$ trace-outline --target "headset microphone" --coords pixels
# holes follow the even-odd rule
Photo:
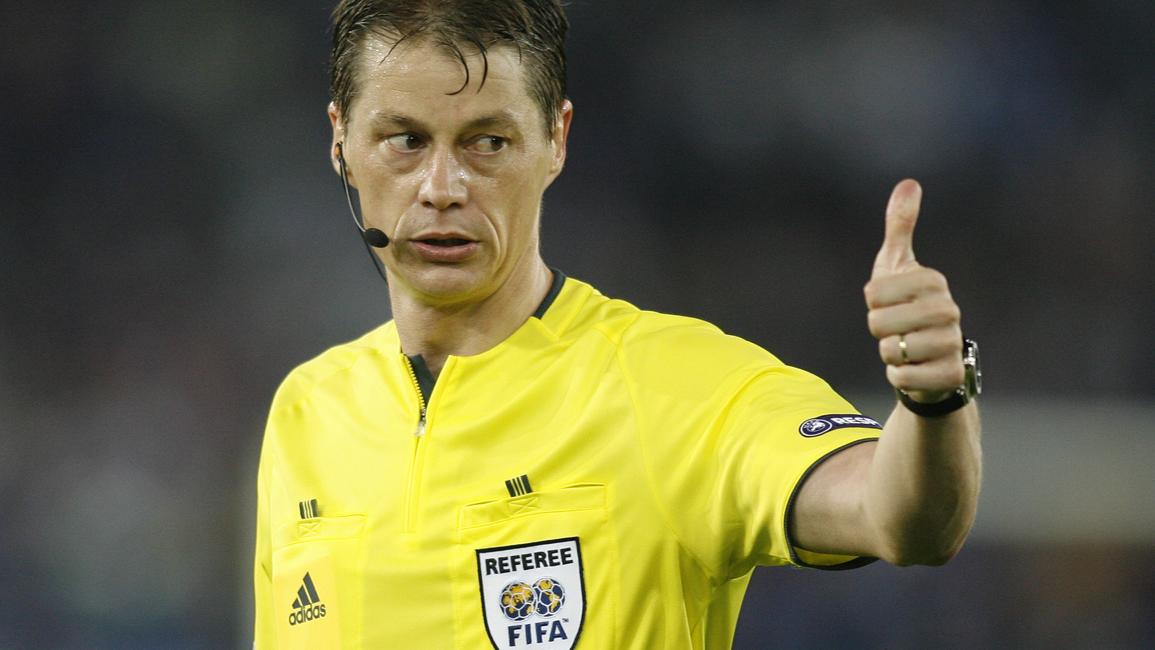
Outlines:
[[[368,245],[377,248],[384,248],[389,245],[390,239],[384,232],[376,228],[365,228],[357,216],[350,194],[345,160],[343,156],[343,148],[342,143],[337,143],[336,147],[342,182],[349,209],[353,217],[355,225],[361,233],[364,242]]]
[[[388,246],[390,242],[390,240],[384,232],[375,228],[363,229],[362,236],[366,243],[375,248],[384,248]]]

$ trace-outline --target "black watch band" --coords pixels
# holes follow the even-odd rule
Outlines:
[[[900,402],[909,410],[918,416],[930,418],[943,416],[953,412],[965,406],[971,401],[967,395],[965,390],[960,388],[945,399],[935,403],[922,403],[914,400],[902,390],[894,389]]]

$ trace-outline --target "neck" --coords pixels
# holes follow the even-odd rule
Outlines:
[[[437,377],[449,355],[466,356],[479,354],[494,347],[507,338],[531,317],[548,293],[552,280],[552,273],[540,258],[536,256],[534,262],[525,272],[512,274],[495,292],[481,300],[473,302],[434,305],[423,302],[416,297],[403,291],[390,291],[393,314],[403,352],[408,356],[421,355],[433,376]]]

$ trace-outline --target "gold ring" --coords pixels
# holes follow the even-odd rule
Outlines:
[[[910,360],[908,356],[908,346],[903,333],[898,335],[899,340],[898,345],[901,355],[903,365],[908,364]]]

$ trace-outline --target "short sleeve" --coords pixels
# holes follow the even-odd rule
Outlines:
[[[720,579],[746,575],[756,565],[787,565],[847,568],[864,564],[868,559],[807,553],[793,548],[787,528],[789,509],[798,488],[811,470],[827,457],[856,444],[877,439],[881,425],[862,415],[818,376],[786,365],[754,343],[724,334],[708,323],[675,317],[652,317],[622,342],[622,361],[635,407],[649,481],[666,520],[685,551],[708,573]]]
[[[877,440],[882,426],[875,420],[863,415],[817,376],[795,368],[781,365],[758,374],[739,390],[718,422],[716,434],[721,496],[719,507],[733,510],[728,516],[738,525],[730,526],[725,553],[729,574],[743,574],[755,565],[792,565],[825,568],[850,568],[868,563],[872,559],[813,553],[793,547],[789,529],[789,513],[800,486],[814,468],[834,454],[860,443]]]

